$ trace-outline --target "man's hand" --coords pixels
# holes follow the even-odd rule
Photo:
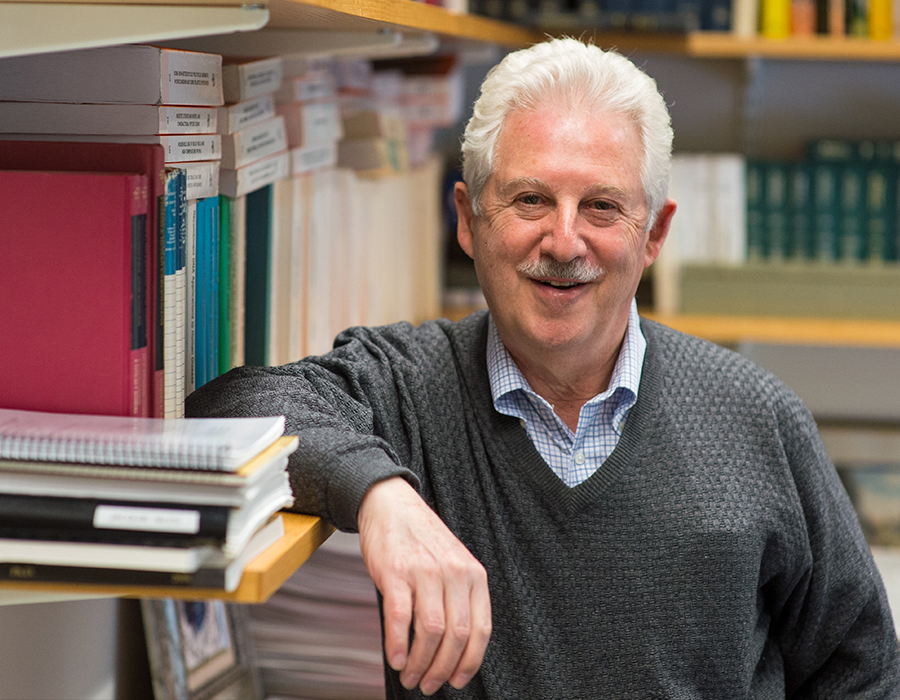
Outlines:
[[[361,551],[371,576],[383,598],[386,658],[391,667],[400,672],[400,681],[408,690],[418,685],[424,694],[431,695],[446,682],[457,688],[463,687],[476,673],[481,664],[492,629],[490,602],[486,572],[481,565],[403,478],[395,477],[376,484],[365,495],[359,509],[358,519]],[[411,622],[414,630],[412,646],[408,643]]]

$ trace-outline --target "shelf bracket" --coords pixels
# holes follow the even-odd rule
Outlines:
[[[441,43],[436,35],[429,33],[403,32],[388,28],[367,32],[350,32],[325,30],[274,28],[268,27],[257,32],[237,35],[208,36],[165,42],[169,47],[248,57],[267,55],[296,56],[323,54],[340,57],[384,58],[433,54]]]
[[[185,37],[259,30],[269,21],[269,10],[259,5],[235,6],[229,7],[211,6],[83,4],[67,3],[0,3],[0,58],[21,55],[52,52],[129,43],[157,42]]]

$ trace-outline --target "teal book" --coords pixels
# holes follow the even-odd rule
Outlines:
[[[858,156],[864,168],[862,234],[866,260],[874,263],[897,260],[896,235],[896,208],[897,166],[894,160],[894,143],[889,141],[866,140],[858,143]]]
[[[860,184],[856,143],[842,139],[819,139],[808,144],[808,154],[812,169],[814,215],[814,259],[825,262],[832,262],[842,259],[859,259],[861,228],[853,218],[861,216]]]
[[[789,183],[790,167],[788,163],[781,161],[772,161],[767,163],[764,171],[763,186],[765,225],[767,240],[767,244],[764,248],[764,258],[772,261],[783,261],[789,257]]]
[[[265,366],[269,364],[270,351],[269,342],[272,309],[270,304],[272,279],[271,278],[272,260],[273,186],[269,185],[246,194],[245,313],[245,364],[252,366]]]
[[[765,259],[767,250],[764,208],[763,184],[765,172],[765,163],[759,160],[748,159],[746,169],[746,241],[747,259],[751,262],[757,262]]]
[[[223,374],[231,369],[232,347],[231,339],[232,325],[231,311],[232,277],[231,266],[232,262],[231,237],[233,199],[223,195],[219,197],[219,243],[218,294],[218,343],[217,374]]]
[[[811,167],[805,162],[796,162],[791,165],[789,177],[789,229],[790,233],[787,257],[793,261],[805,261],[814,257],[813,219]]]
[[[839,192],[838,259],[845,262],[856,262],[866,259],[867,253],[864,237],[864,227],[863,223],[865,214],[864,201],[865,173],[861,163],[856,159],[840,165],[839,182]]]
[[[196,271],[194,301],[195,332],[192,355],[194,365],[195,387],[199,388],[206,383],[207,370],[206,363],[206,352],[208,327],[208,288],[209,284],[208,273],[209,267],[207,262],[209,239],[201,198],[196,203],[195,258]]]

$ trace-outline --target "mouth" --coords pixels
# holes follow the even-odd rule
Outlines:
[[[554,288],[555,289],[571,289],[582,285],[584,283],[578,281],[570,280],[546,279],[534,279],[534,281],[542,285]]]

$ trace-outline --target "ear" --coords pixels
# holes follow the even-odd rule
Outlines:
[[[644,266],[647,267],[655,261],[659,254],[669,230],[672,218],[676,210],[676,202],[672,199],[666,199],[658,214],[654,223],[649,232],[649,236],[645,248],[645,261]]]
[[[454,190],[454,199],[456,207],[458,223],[457,230],[457,239],[462,249],[469,257],[473,257],[474,246],[472,233],[474,222],[474,216],[468,191],[466,184],[462,182],[456,182]]]

